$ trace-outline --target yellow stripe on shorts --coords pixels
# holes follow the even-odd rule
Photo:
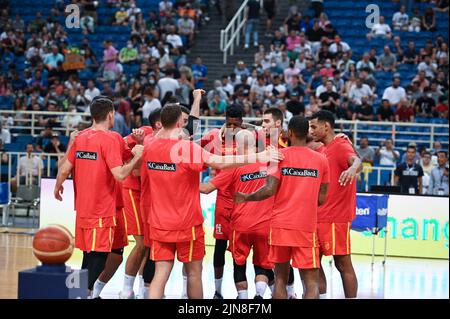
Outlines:
[[[189,258],[189,262],[192,262],[193,252],[194,241],[190,241],[190,245]]]
[[[335,255],[335,245],[336,247],[335,239],[336,241],[335,236],[335,225],[336,224],[332,223],[332,254]]]
[[[347,255],[351,254],[350,253],[350,224],[348,221],[347,229],[346,246],[347,251]]]
[[[94,228],[93,231],[93,239],[92,244],[91,251],[95,251],[96,239],[96,228]]]
[[[133,210],[136,222],[138,233],[138,235],[141,235],[141,231],[139,221],[138,214],[135,202],[133,196],[132,190],[130,189],[129,188],[129,193],[133,208]]]

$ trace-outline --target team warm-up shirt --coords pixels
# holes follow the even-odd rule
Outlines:
[[[123,188],[130,189],[137,191],[140,191],[140,180],[138,176],[135,176],[132,172],[125,180],[123,183]],[[127,148],[129,149],[131,155],[131,150],[137,143],[132,134],[131,134],[126,137],[125,138],[127,144]],[[153,134],[153,130],[151,127],[147,126],[143,126],[143,127],[138,128],[144,131],[144,135],[146,136],[151,135]]]
[[[216,176],[210,181],[218,190],[227,189],[233,194],[237,192],[248,194],[253,193],[265,185],[267,174],[267,164],[263,163],[253,163],[235,169],[223,170],[221,174]],[[231,215],[231,225],[232,229],[241,232],[250,232],[265,229],[269,230],[269,222],[274,200],[273,196],[263,201],[257,202],[247,202],[239,204],[235,203]]]
[[[305,147],[289,147],[280,151],[285,157],[278,165],[277,169],[273,170],[269,170],[271,176],[276,177],[279,181],[279,186],[276,194],[270,223],[270,227],[280,229],[293,230],[310,233],[315,233],[317,224],[318,198],[321,184],[325,184],[329,183],[329,169],[327,159],[322,155]]]
[[[236,145],[235,140],[227,142],[229,144],[226,144],[225,139],[220,137],[220,129],[213,129],[201,139],[201,146],[204,147],[207,152],[220,156],[229,155],[236,155]],[[233,195],[227,190],[218,190],[217,194],[215,210],[216,214],[221,214],[225,216],[229,215],[233,206]],[[220,170],[216,170],[216,176],[222,173]]]
[[[141,173],[146,175],[144,179],[148,186],[141,190],[142,196],[146,197],[145,193],[148,189],[152,192],[148,214],[148,222],[150,226],[150,233],[151,239],[166,242],[181,242],[193,240],[204,234],[201,226],[204,220],[200,204],[199,179],[199,173],[203,170],[205,163],[211,154],[202,149],[199,145],[189,141],[183,140],[164,139],[155,137],[146,143],[142,160]],[[195,233],[199,229],[201,233]]]
[[[113,134],[114,137],[118,140],[120,147],[120,155],[121,153],[123,163],[127,162],[132,158],[132,154],[130,149],[125,142],[125,140],[118,134]],[[123,183],[116,180],[116,208],[117,210],[121,210],[124,206],[124,204],[122,195],[122,191]],[[132,174],[131,172],[130,177]]]
[[[323,147],[322,151],[328,160],[330,168],[330,180],[325,203],[319,207],[318,218],[318,222],[327,223],[345,223],[350,222],[355,218],[356,210],[356,180],[351,184],[349,183],[345,186],[341,186],[339,183],[340,174],[349,168],[348,159],[352,156],[357,156],[352,146],[346,139],[336,138],[329,144]]]
[[[100,131],[89,129],[78,135],[68,154],[68,160],[74,167],[74,183],[76,186],[76,192],[75,205],[77,213],[77,217],[82,218],[96,219],[115,216],[116,212],[117,186],[116,182],[111,172],[111,169],[122,166],[123,162],[121,151],[121,145],[118,138],[120,135],[114,132]]]

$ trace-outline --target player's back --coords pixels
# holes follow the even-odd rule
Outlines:
[[[239,204],[235,204],[231,216],[232,228],[238,231],[243,232],[253,231],[269,227],[270,216],[275,198],[273,196],[263,201],[257,202],[246,202]],[[235,169],[233,173],[233,183],[231,188],[233,194],[237,192],[248,194],[255,192],[265,185],[267,174],[267,164],[263,163],[253,163]]]
[[[76,204],[77,213],[80,218],[97,218],[115,216],[116,183],[111,171],[112,168],[122,165],[122,154],[120,154],[120,145],[114,132],[109,132],[89,129],[82,132],[76,139],[69,153],[69,160],[74,166],[74,180],[77,189]]]
[[[274,204],[271,221],[271,227],[303,231],[308,232],[315,232],[317,217],[318,198],[321,184],[328,183],[328,163],[326,158],[322,155],[305,147],[288,147],[281,151],[285,158],[278,165],[278,171],[274,174],[270,168],[271,174],[277,177],[280,181]]]
[[[329,144],[323,148],[323,153],[328,160],[330,169],[330,181],[325,202],[319,209],[318,218],[319,216],[319,222],[335,222],[344,223],[352,221],[354,219],[356,212],[355,208],[356,204],[356,180],[351,184],[349,183],[345,186],[341,186],[339,182],[340,175],[349,168],[348,160],[350,156],[356,155],[350,143],[344,139],[336,138]]]
[[[203,224],[203,218],[200,205],[199,180],[199,172],[202,171],[204,162],[202,158],[203,151],[200,146],[189,141],[158,138],[152,138],[145,146],[142,162],[141,174],[147,174],[144,180],[148,183],[151,194],[150,206],[148,220],[152,228],[164,230],[185,230]],[[143,193],[142,196],[148,196]]]

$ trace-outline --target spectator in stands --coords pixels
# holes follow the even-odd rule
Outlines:
[[[420,70],[422,71],[419,71],[417,76],[413,78],[412,82],[413,84],[416,82],[417,82],[419,86],[419,90],[423,93],[424,89],[430,86],[430,83],[426,77],[426,73],[425,70]]]
[[[64,60],[64,56],[60,53],[57,45],[53,45],[51,48],[52,52],[45,55],[43,61],[46,66],[51,70],[51,69],[56,68],[59,61],[63,62]]]
[[[316,18],[314,21],[313,27],[306,30],[307,31],[301,31],[304,32],[308,40],[309,42],[310,40],[312,50],[314,55],[317,52],[320,47],[322,38],[326,35],[324,31],[320,26],[319,22]]]
[[[425,149],[419,161],[419,165],[421,166],[424,173],[423,179],[422,182],[423,182],[422,191],[423,194],[428,194],[428,188],[430,183],[431,173],[431,172],[435,166],[432,163],[431,159],[432,157],[430,152]]]
[[[17,179],[17,176],[11,179],[11,189],[13,193],[17,193],[17,182],[20,185],[38,185],[39,180],[43,173],[43,167],[44,167],[42,159],[36,155],[31,155],[34,151],[34,146],[31,142],[26,145],[26,155],[19,158],[18,163],[18,167],[19,181]]]
[[[7,129],[3,127],[3,123],[4,122],[0,121],[0,139],[2,143],[2,145],[11,143],[11,134],[8,129]]]
[[[428,189],[428,194],[432,195],[449,196],[449,170],[448,157],[447,152],[441,151],[437,153],[438,159],[438,167],[433,168],[430,175],[430,181]]]
[[[47,145],[47,144],[51,142],[52,137],[56,135],[57,134],[53,131],[53,127],[51,125],[47,125],[43,131],[41,131],[40,136],[37,138],[36,143],[36,147],[37,151],[42,152],[44,151],[44,149]]]
[[[72,129],[76,129],[79,123],[83,120],[81,116],[77,114],[77,107],[74,105],[70,105],[68,111],[69,112],[74,114],[72,115],[65,115],[62,122],[62,125],[67,128]]]
[[[392,86],[389,87],[385,89],[382,99],[387,99],[391,105],[392,107],[396,107],[399,102],[404,99],[406,99],[406,92],[404,88],[400,86],[400,78],[396,76],[393,80]]]
[[[184,47],[188,48],[192,45],[194,38],[195,24],[194,20],[190,18],[189,14],[186,10],[183,15],[178,21],[177,25],[178,27],[178,31],[183,41]]]
[[[142,107],[142,112],[143,124],[145,125],[149,125],[148,120],[149,115],[154,111],[162,107],[162,106],[160,102],[154,95],[154,89],[151,87],[147,87],[144,92],[144,104]]]
[[[254,103],[258,100],[263,100],[265,96],[266,90],[267,88],[265,84],[265,80],[263,75],[258,75],[256,83],[252,85],[251,89],[250,90],[250,94],[249,98],[252,103]]]
[[[106,81],[112,81],[116,80],[117,75],[118,71],[117,62],[117,57],[118,51],[113,47],[112,42],[111,40],[107,40],[103,42],[105,43],[104,44],[103,67],[103,79]]]
[[[414,163],[419,163],[420,161],[420,156],[419,152],[416,152],[416,153],[413,160]],[[407,161],[407,152],[405,152],[401,157],[400,163],[406,163]],[[414,142],[410,142],[408,145],[408,147],[410,147],[417,148],[417,144]]]
[[[361,105],[356,106],[355,110],[353,114],[353,120],[368,121],[372,121],[374,118],[373,108],[371,104],[369,103],[369,99],[366,95],[361,98]]]
[[[378,147],[376,151],[376,155],[380,158],[379,164],[385,166],[396,166],[396,161],[400,158],[400,154],[396,149],[395,151],[392,139],[389,138],[385,140],[385,141],[381,143],[380,147]]]
[[[351,87],[348,96],[350,102],[353,107],[361,106],[363,104],[362,101],[364,97],[367,98],[367,102],[372,102],[374,96],[372,91],[370,87],[366,84],[363,83],[363,79],[359,77],[359,78],[356,79],[356,84]]]
[[[210,90],[207,95],[207,100],[209,104],[213,99],[215,94],[219,94],[220,99],[223,100],[227,100],[228,97],[226,92],[223,89],[221,81],[217,80],[214,83],[214,89]]]
[[[295,76],[299,76],[300,74],[300,69],[295,66],[295,64],[294,60],[291,60],[289,64],[289,69],[288,67],[285,71],[284,69],[284,78],[285,82],[289,85],[292,85],[293,83],[292,78]]]
[[[116,100],[114,103],[115,108],[114,119],[114,125],[112,129],[111,130],[116,132],[120,134],[121,136],[125,136],[129,134],[129,129],[127,125],[124,117],[118,110],[119,105],[118,104]]]
[[[338,53],[348,53],[351,49],[347,42],[342,41],[339,35],[336,35],[333,43],[330,45],[329,50],[332,54],[336,55]]]
[[[403,59],[402,63],[409,64],[414,64],[414,65],[418,63],[419,56],[417,50],[416,50],[414,41],[408,41],[408,45],[406,49],[403,50]]]
[[[332,80],[333,84],[336,89],[336,92],[340,94],[341,96],[344,95],[345,89],[345,83],[343,79],[341,77],[341,72],[337,70],[336,69],[333,73],[333,77]]]
[[[275,30],[274,35],[272,39],[270,47],[271,51],[277,51],[281,52],[285,50],[286,46],[286,39],[280,30]]]
[[[433,62],[431,56],[426,55],[423,61],[419,63],[418,68],[417,66],[418,71],[425,71],[426,76],[428,79],[432,79],[434,78],[437,71],[437,64]]]
[[[398,104],[397,111],[396,109],[395,116],[395,121],[398,122],[414,122],[414,111],[410,103],[407,99],[402,99]]]
[[[434,9],[437,13],[438,12],[444,13],[449,11],[449,1],[447,0],[438,0],[437,3],[436,7],[434,7]]]
[[[224,114],[227,107],[227,103],[226,100],[222,99],[219,92],[215,91],[212,99],[209,104],[209,115],[214,116],[220,116]]]
[[[138,53],[136,48],[133,45],[132,41],[129,40],[127,43],[127,46],[121,49],[119,55],[119,59],[120,63],[127,63],[132,62],[137,60]]]
[[[284,32],[287,36],[287,34],[291,34],[292,31],[299,32],[300,30],[300,24],[302,20],[302,18],[301,14],[296,6],[294,6],[290,8],[290,12],[289,16],[285,19],[284,24]]]
[[[245,44],[244,48],[247,49],[249,48],[251,35],[253,34],[253,39],[254,47],[258,47],[259,43],[258,34],[258,27],[261,7],[260,6],[260,1],[256,0],[249,0],[249,1],[245,10],[245,15],[247,19],[246,25],[245,38]]]
[[[361,137],[360,139],[359,146],[356,150],[364,166],[364,162],[367,165],[373,166],[375,157],[375,152],[373,148],[369,146],[369,141],[368,137]]]
[[[439,99],[439,103],[437,107],[436,108],[439,118],[446,119],[448,120],[449,118],[449,113],[448,96],[441,96]]]
[[[287,110],[287,107],[285,102],[281,100],[276,103],[276,107],[283,113],[283,116],[285,120],[283,123],[283,130],[287,130],[287,125],[290,120],[293,116],[293,114]]]
[[[115,17],[114,25],[121,25],[125,26],[128,25],[128,13],[125,7],[121,7],[119,11],[116,12]]]
[[[415,8],[412,16],[410,19],[410,23],[408,29],[409,32],[419,32],[421,31],[422,17],[418,8]]]
[[[173,48],[178,48],[183,47],[183,43],[181,38],[176,32],[176,27],[172,25],[170,25],[169,28],[169,32],[166,38],[166,42],[170,44]]]
[[[333,90],[334,86],[332,81],[328,80],[326,83],[326,91],[320,94],[319,99],[320,99],[319,106],[322,110],[327,110],[335,114],[336,114],[336,108],[339,106],[340,102],[340,95],[334,91]]]
[[[174,69],[170,69],[166,71],[166,76],[162,78],[158,81],[158,85],[160,94],[160,98],[163,99],[165,98],[167,93],[171,93],[171,96],[175,96],[176,92],[176,91],[180,89],[180,86],[177,80],[174,79]]]
[[[397,63],[397,59],[396,55],[392,53],[390,48],[387,44],[385,47],[384,45],[384,51],[382,55],[378,58],[378,63],[377,68],[378,70],[382,70],[385,72],[395,72],[396,70]]]
[[[264,0],[263,6],[265,10],[267,16],[266,25],[266,32],[265,36],[268,37],[272,37],[272,30],[273,24],[276,14],[278,10],[278,0]]]
[[[208,76],[208,70],[206,66],[202,63],[202,59],[198,56],[195,61],[195,64],[192,65],[192,72],[194,80],[195,89],[202,89],[205,87],[205,83],[208,79],[207,74]]]
[[[50,141],[44,148],[44,153],[57,154],[65,153],[66,151],[66,146],[60,142],[60,140],[58,136],[53,136]]]
[[[379,21],[379,23],[374,24],[370,33],[367,34],[367,38],[368,40],[372,40],[374,38],[379,38],[388,39],[390,40],[392,36],[392,32],[390,27],[389,25],[385,23],[385,18],[384,16],[380,16]]]
[[[431,7],[428,7],[425,11],[423,16],[422,17],[422,26],[421,26],[424,31],[428,31],[435,32],[436,30],[436,20],[435,13]]]
[[[356,64],[356,69],[359,71],[364,68],[366,68],[372,71],[372,72],[375,71],[375,65],[370,61],[370,57],[369,53],[364,53],[361,60]]]
[[[0,96],[7,96],[11,95],[11,86],[9,82],[6,77],[7,76],[1,75],[0,76]]]
[[[323,0],[312,0],[311,3],[311,8],[314,12],[314,17],[317,18],[321,15],[324,10]]]
[[[333,67],[331,59],[326,59],[322,69],[320,69],[320,73],[319,71],[320,76],[325,76],[328,78],[332,78],[335,70]]]
[[[38,11],[36,14],[36,18],[32,21],[30,23],[28,26],[28,31],[31,33],[40,33],[46,24],[45,20],[42,17],[42,13]]]
[[[408,146],[406,154],[406,162],[398,165],[395,171],[394,181],[395,185],[400,186],[402,193],[407,194],[422,194],[422,178],[424,174],[421,166],[413,161],[416,155],[416,146]]]
[[[425,87],[421,97],[417,99],[414,106],[415,110],[416,116],[426,118],[437,117],[435,100],[431,97],[431,91],[430,87]]]
[[[84,96],[89,103],[97,96],[100,95],[100,91],[95,85],[95,84],[94,80],[90,79],[89,79],[87,83],[87,87],[84,93]]]
[[[401,31],[407,31],[409,26],[409,17],[407,13],[406,12],[406,6],[402,4],[399,11],[394,14],[392,21],[394,30]]]

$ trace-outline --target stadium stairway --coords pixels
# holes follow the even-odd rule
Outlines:
[[[203,27],[197,36],[188,56],[189,65],[195,62],[196,57],[201,57],[204,65],[208,67],[208,81],[206,84],[206,90],[213,89],[214,81],[220,79],[223,75],[232,73],[238,60],[243,60],[250,69],[254,61],[254,54],[258,51],[252,44],[248,50],[244,50],[245,36],[241,36],[240,46],[236,48],[233,56],[228,55],[227,64],[223,65],[223,53],[220,49],[220,31],[226,28],[227,24],[224,18],[218,15],[216,9],[211,7],[210,16],[211,19],[207,25]],[[289,9],[289,5],[288,1],[278,1],[280,6],[274,24],[274,28],[278,28],[282,25],[284,20],[288,15]],[[272,39],[265,37],[266,25],[266,16],[265,12],[261,15],[259,29],[259,43],[264,44],[267,50]],[[298,1],[298,5],[301,12],[305,10],[309,1]],[[236,1],[235,8],[236,12],[240,5],[241,1]]]

